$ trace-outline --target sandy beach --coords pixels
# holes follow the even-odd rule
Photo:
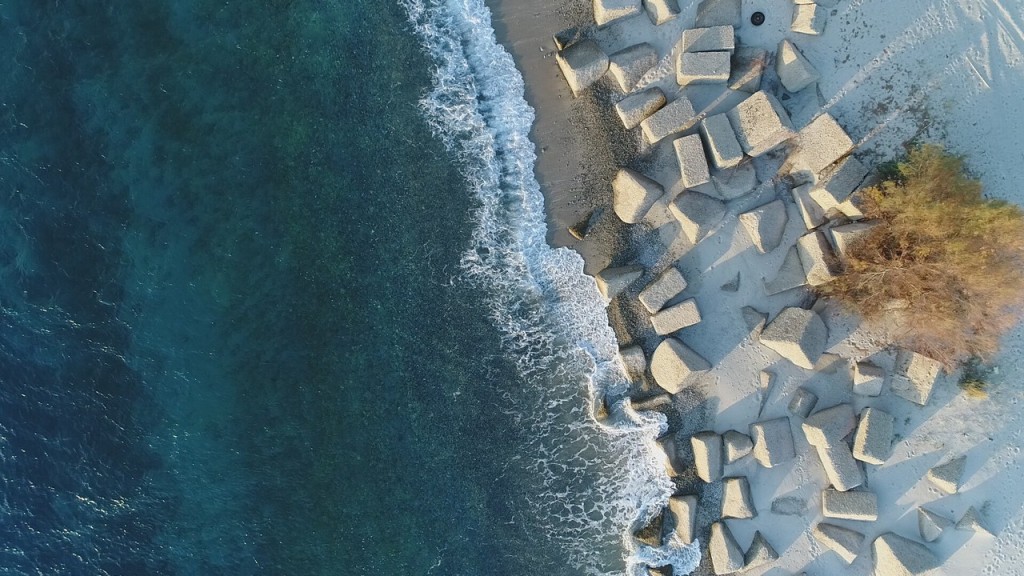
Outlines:
[[[748,433],[751,423],[787,417],[792,425],[795,456],[783,465],[766,468],[748,456],[724,467],[724,476],[748,478],[755,517],[725,522],[744,551],[760,532],[779,557],[744,574],[870,574],[874,568],[873,540],[889,532],[920,543],[919,508],[955,523],[973,507],[987,533],[946,528],[936,541],[924,544],[941,564],[923,574],[1021,575],[1024,552],[1024,498],[1017,489],[1024,464],[1021,449],[1024,361],[1024,335],[1019,328],[1006,339],[985,399],[969,398],[956,387],[957,374],[941,375],[923,406],[892,393],[892,375],[901,370],[881,331],[814,299],[805,286],[770,294],[765,290],[808,227],[791,191],[794,182],[778,171],[790,160],[784,147],[754,159],[758,184],[751,192],[724,199],[725,217],[696,244],[682,234],[668,204],[685,191],[670,146],[646,144],[639,128],[625,130],[612,106],[624,96],[608,75],[574,98],[555,60],[554,33],[581,25],[607,55],[644,41],[657,49],[658,63],[637,87],[664,86],[670,101],[685,93],[698,113],[710,116],[732,108],[749,95],[705,86],[677,87],[671,63],[681,31],[694,27],[698,2],[681,0],[679,17],[656,27],[643,12],[595,29],[591,1],[492,0],[497,36],[512,54],[527,84],[527,99],[537,113],[532,137],[539,151],[536,172],[545,194],[551,245],[573,247],[585,257],[589,275],[620,266],[640,265],[643,274],[609,302],[609,319],[623,348],[638,344],[649,361],[663,339],[637,295],[670,265],[682,271],[688,286],[673,302],[693,298],[702,320],[672,333],[711,367],[657,408],[668,416],[676,460],[678,494],[695,494],[699,501],[696,533],[704,556],[695,574],[713,573],[707,546],[710,525],[721,517],[722,483],[697,480],[689,437],[699,430]],[[763,48],[773,55],[781,39],[790,39],[821,76],[807,88],[787,92],[772,64],[766,69],[760,88],[777,96],[796,131],[824,112],[830,114],[854,141],[854,156],[870,169],[901,153],[910,141],[936,142],[963,156],[991,195],[1021,204],[1024,194],[1012,184],[1022,176],[1019,90],[1024,87],[1024,20],[1021,3],[990,0],[912,0],[897,7],[872,0],[823,2],[824,31],[816,37],[791,31],[791,1],[743,1],[742,18],[735,30],[737,45]],[[794,414],[789,405],[800,389],[814,394],[816,410],[848,404],[857,415],[869,408],[893,415],[891,454],[880,464],[860,464],[864,480],[857,490],[877,497],[877,519],[870,521],[823,517],[822,494],[833,480],[800,425],[809,415]],[[786,308],[810,309],[827,326],[827,340],[812,367],[801,367],[760,341],[744,307],[767,314],[769,325]],[[664,186],[665,193],[638,224],[626,224],[611,210],[612,181],[619,168],[632,168]],[[760,253],[738,217],[779,198],[785,207],[786,221],[778,248]],[[863,540],[848,563],[813,534],[822,521],[862,534]],[[926,478],[930,468],[966,455],[960,488],[949,495]],[[881,395],[854,392],[854,366],[863,361],[879,366],[887,376]],[[630,392],[637,404],[661,394],[649,367]],[[583,242],[577,241],[567,230],[596,212]],[[755,9],[766,13],[764,25],[752,26],[749,17]],[[766,371],[774,375],[769,388],[762,388]]]

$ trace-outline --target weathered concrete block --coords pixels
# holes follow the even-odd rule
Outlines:
[[[960,456],[950,460],[945,463],[932,468],[927,472],[927,478],[937,487],[948,494],[954,494],[958,492],[962,484],[963,477],[966,461],[966,456]]]
[[[742,569],[745,563],[744,555],[731,532],[724,522],[715,522],[711,527],[709,542],[709,552],[711,557],[713,570],[716,575],[722,575],[731,574]]]
[[[682,86],[702,84],[723,84],[727,82],[730,74],[731,57],[730,52],[720,51],[718,52],[681,52],[677,60],[677,83]]]
[[[659,513],[648,522],[647,525],[634,532],[633,536],[638,541],[652,547],[657,547],[662,546],[664,530],[665,511],[663,508]]]
[[[830,232],[837,257],[843,262],[847,261],[850,248],[854,244],[861,239],[867,236],[875,227],[879,225],[877,221],[861,221],[830,228]]]
[[[762,90],[755,93],[726,113],[741,145],[746,154],[753,157],[759,156],[792,138],[795,134],[788,114],[782,106],[774,97]]]
[[[722,476],[723,452],[723,444],[721,435],[709,431],[694,434],[691,438],[691,445],[694,453],[696,474],[699,478],[708,483],[720,480]]]
[[[828,329],[816,312],[793,307],[782,310],[776,318],[765,328],[760,337],[760,342],[799,367],[813,369],[815,363],[824,351],[828,336]]]
[[[654,411],[671,406],[672,402],[672,397],[667,393],[662,393],[655,396],[640,400],[631,401],[632,407],[637,411]]]
[[[593,0],[594,14],[595,21],[598,26],[606,25],[618,20],[634,16],[641,12],[640,0]]]
[[[669,434],[658,439],[657,444],[661,453],[659,456],[665,468],[666,472],[670,477],[674,477],[682,475],[687,469],[683,462],[678,457],[676,445],[676,434]]]
[[[613,208],[617,216],[624,222],[628,224],[634,224],[642,221],[653,205],[664,193],[663,187],[655,181],[626,167],[618,171],[612,182],[613,196]]]
[[[676,267],[669,267],[639,293],[639,300],[646,309],[653,314],[662,309],[665,304],[683,292],[687,288],[687,283],[681,272]]]
[[[647,367],[646,357],[642,349],[638,346],[631,346],[619,349],[619,359],[624,372],[631,382],[638,382],[643,376]]]
[[[586,39],[577,43],[556,54],[556,61],[574,96],[578,96],[607,72],[609,65],[609,60],[607,56],[593,40]]]
[[[673,140],[673,145],[678,165],[679,165],[682,185],[688,190],[692,190],[710,182],[710,174],[709,169],[700,138],[696,133]]]
[[[765,285],[765,290],[766,294],[771,295],[777,294],[787,290],[806,285],[807,281],[799,255],[797,248],[794,244],[789,250],[783,262],[778,271],[772,280],[766,280]]]
[[[763,536],[760,531],[756,531],[753,540],[744,557],[745,566],[743,571],[748,571],[757,568],[765,566],[779,559],[779,555]]]
[[[749,436],[734,430],[728,430],[723,435],[723,442],[725,454],[725,463],[730,464],[734,463],[748,454],[752,451],[753,445],[752,441]]]
[[[814,446],[827,476],[834,489],[841,491],[847,491],[862,485],[864,481],[864,474],[857,462],[853,457],[849,447],[844,441],[831,441],[823,445]]]
[[[719,169],[733,168],[744,159],[744,154],[734,131],[725,114],[718,114],[707,117],[701,122],[700,130],[708,149],[709,155],[714,166]]]
[[[875,521],[878,517],[877,497],[874,493],[863,491],[852,491],[842,492],[832,489],[826,489],[822,495],[822,512],[825,517],[839,519],[861,521]]]
[[[749,484],[746,477],[731,477],[723,479],[722,518],[750,519],[758,516],[751,497]]]
[[[874,560],[874,569],[876,576],[916,576],[937,568],[940,564],[937,557],[921,544],[895,534],[889,531],[875,539],[872,545]]]
[[[848,564],[852,563],[858,554],[865,538],[862,533],[842,527],[825,523],[819,523],[812,532],[813,537],[823,545],[834,551]]]
[[[579,27],[569,27],[571,28],[564,29],[556,33],[552,37],[557,50],[561,51],[585,38],[583,29]]]
[[[760,90],[762,76],[768,60],[768,52],[764,49],[752,47],[738,47],[734,53],[728,87],[733,90],[753,94]]]
[[[744,213],[739,216],[739,220],[757,250],[762,253],[769,253],[779,246],[783,237],[788,220],[785,204],[780,200],[775,200],[769,203],[749,212]]]
[[[676,0],[643,0],[643,5],[652,23],[657,26],[670,21],[677,17],[679,13],[679,8]]]
[[[795,457],[795,450],[788,417],[774,419],[755,423],[750,426],[751,437],[754,443],[753,454],[758,463],[767,468],[771,468],[790,461]]]
[[[750,193],[757,187],[758,183],[756,171],[752,162],[743,162],[732,168],[719,170],[712,174],[712,180],[719,197],[725,200],[732,200]]]
[[[717,26],[739,26],[741,23],[741,0],[702,0],[697,8],[696,19],[695,25],[699,28],[703,28]]]
[[[810,194],[811,198],[826,212],[839,211],[839,205],[847,201],[851,195],[865,179],[868,173],[867,168],[853,156],[848,156],[824,169],[818,176],[818,180]]]
[[[801,386],[794,393],[788,406],[788,410],[791,414],[800,418],[805,418],[810,414],[818,400],[817,395]]]
[[[669,206],[671,214],[680,222],[683,232],[690,241],[695,244],[699,242],[709,234],[724,218],[726,211],[725,205],[721,202],[696,192],[683,192]]]
[[[942,373],[942,364],[937,361],[915,352],[907,350],[901,350],[897,355],[895,371],[891,379],[891,391],[897,395],[922,406],[928,403],[932,390]]]
[[[797,242],[797,247],[808,285],[815,286],[827,283],[835,279],[839,272],[839,263],[822,231],[816,231],[800,237]]]
[[[855,394],[866,396],[876,396],[880,395],[885,379],[885,370],[871,363],[862,361],[854,364],[853,390]]]
[[[626,129],[631,129],[639,125],[644,120],[663,107],[667,101],[665,95],[660,88],[653,87],[631,94],[615,104],[615,110]]]
[[[872,464],[881,465],[891,456],[894,431],[894,416],[880,409],[869,407],[862,412],[854,440],[853,456],[858,460]]]
[[[693,541],[695,537],[697,505],[697,497],[693,495],[686,495],[682,496],[674,496],[669,499],[669,509],[674,519],[674,530],[676,534],[683,543],[688,544]]]
[[[624,290],[641,276],[643,272],[643,268],[639,266],[632,265],[606,269],[597,274],[595,278],[599,292],[607,299],[612,299]]]
[[[609,56],[609,72],[615,80],[620,89],[624,92],[629,92],[640,80],[643,76],[657,64],[658,58],[656,50],[650,45],[646,43],[641,43],[624,49]]]
[[[695,113],[691,103],[685,96],[681,96],[655,112],[639,124],[648,142],[652,144],[657,142],[670,135],[679,133],[689,129],[696,123]]]
[[[691,298],[678,304],[663,309],[652,316],[651,320],[657,334],[664,336],[673,333],[683,328],[698,324],[701,320],[701,316],[695,300]]]
[[[710,370],[711,366],[706,360],[677,339],[671,337],[666,339],[656,348],[651,361],[651,370],[656,382],[660,387],[673,394],[677,393],[702,374]]]
[[[933,542],[939,538],[945,529],[953,524],[951,520],[923,508],[918,508],[918,523],[920,535],[925,542]]]
[[[735,48],[735,40],[734,29],[732,25],[721,25],[709,27],[684,30],[677,46],[680,52],[712,52],[721,51],[732,52]]]
[[[791,41],[783,39],[780,43],[776,58],[776,70],[785,89],[790,92],[798,92],[820,79],[817,71]]]
[[[792,143],[794,152],[788,156],[788,162],[797,170],[804,170],[812,174],[817,175],[841,158],[853,150],[854,142],[838,122],[829,113],[822,113],[816,117],[798,132]]]
[[[798,33],[815,36],[823,34],[825,27],[827,10],[813,3],[811,4],[796,4],[791,25],[791,30]]]
[[[802,429],[809,444],[816,446],[824,446],[834,442],[840,442],[850,434],[856,427],[856,418],[852,405],[844,403],[820,410],[809,417],[802,423]]]
[[[972,505],[956,524],[955,528],[959,531],[964,531],[987,534],[994,537],[993,532],[987,528],[982,522],[980,514]]]
[[[813,230],[825,223],[827,219],[825,212],[811,197],[811,192],[813,189],[813,185],[809,183],[791,189],[791,193],[800,213],[805,225],[808,230]]]

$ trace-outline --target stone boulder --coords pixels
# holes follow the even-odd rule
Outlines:
[[[725,113],[706,117],[701,123],[700,130],[705,142],[713,165],[719,169],[733,168],[743,160],[744,154],[734,131]]]
[[[695,433],[691,438],[691,446],[694,454],[696,475],[703,481],[708,483],[720,480],[723,472],[723,443],[721,435],[708,431]]]
[[[782,264],[772,280],[766,280],[764,284],[766,294],[773,295],[802,286],[806,285],[807,281],[799,255],[798,251],[796,246],[791,246]]]
[[[922,574],[936,568],[940,565],[938,558],[923,545],[888,531],[875,539],[872,545],[874,560],[874,570],[876,576],[914,576]]]
[[[731,477],[723,479],[722,518],[750,519],[756,517],[757,513],[751,497],[749,484],[746,477]]]
[[[658,63],[658,54],[652,46],[646,43],[640,43],[624,49],[609,56],[609,72],[623,92],[629,92],[640,80],[643,76]]]
[[[706,360],[677,339],[668,337],[656,348],[651,361],[651,371],[657,384],[668,392],[674,394],[679,392],[696,378],[710,370],[711,366]]]
[[[814,365],[824,352],[828,337],[828,329],[816,312],[794,307],[790,307],[782,310],[777,317],[768,324],[760,336],[760,342],[797,366],[807,369],[813,369]]]
[[[937,488],[948,494],[954,494],[958,492],[962,484],[966,461],[966,456],[960,456],[950,460],[945,463],[932,468],[928,472],[926,476]]]
[[[595,21],[598,26],[603,26],[622,19],[634,16],[640,13],[641,9],[640,0],[593,0],[594,16]]]
[[[629,380],[634,383],[641,380],[646,370],[647,364],[645,355],[642,349],[638,346],[630,346],[619,349],[619,359],[624,372]]]
[[[796,4],[791,25],[791,30],[798,33],[815,36],[823,34],[825,26],[827,12],[824,8],[812,3],[806,4]]]
[[[621,267],[607,268],[596,275],[595,278],[599,292],[607,299],[611,300],[639,278],[643,272],[643,268],[639,266],[631,265]]]
[[[878,408],[868,407],[862,412],[854,440],[853,454],[856,459],[870,464],[881,465],[891,456],[894,433],[894,416]]]
[[[684,30],[677,45],[678,52],[716,52],[720,51],[733,52],[735,48],[735,32],[732,25],[720,25],[710,27],[696,28]]]
[[[920,534],[923,540],[928,543],[936,541],[941,536],[945,529],[953,524],[951,520],[923,508],[918,508],[918,525]]]
[[[760,90],[762,76],[768,60],[768,54],[766,50],[760,48],[743,46],[736,49],[733,58],[728,88],[732,90],[753,94]]]
[[[691,298],[678,304],[665,308],[654,314],[651,318],[652,324],[657,334],[664,336],[675,332],[679,330],[696,324],[701,321],[701,316],[695,300]]]
[[[684,52],[680,53],[677,60],[676,75],[677,83],[681,86],[708,84],[727,84],[730,75],[731,59],[731,53],[724,51],[714,52]]]
[[[744,152],[751,157],[757,157],[773,149],[792,138],[795,134],[789,115],[775,97],[762,90],[755,93],[733,108],[726,112]]]
[[[927,405],[933,388],[941,376],[943,367],[941,363],[921,354],[907,350],[901,350],[897,355],[895,371],[891,379],[890,387],[893,393],[905,399],[920,405]]]
[[[761,253],[768,253],[778,247],[782,240],[788,220],[786,208],[782,200],[775,200],[758,208],[740,215],[739,220],[757,250]]]
[[[832,250],[823,232],[819,230],[805,235],[798,239],[797,248],[808,285],[817,286],[830,282],[836,278],[839,273],[839,263]]]
[[[681,183],[686,190],[693,190],[711,181],[709,168],[699,134],[692,134],[673,140],[673,146],[677,162],[680,169]]]
[[[659,26],[676,18],[680,11],[676,0],[643,0],[642,4],[651,21],[655,26]]]
[[[716,171],[712,175],[712,180],[719,197],[724,200],[732,200],[746,195],[753,191],[758,185],[757,174],[752,162],[743,162],[735,167]]]
[[[750,435],[754,444],[753,451],[754,457],[761,466],[771,468],[791,461],[795,456],[795,449],[788,417],[779,418],[755,423],[750,425]]]
[[[788,411],[794,416],[801,418],[806,418],[812,411],[818,400],[817,395],[803,387],[799,387],[794,393],[788,406]]]
[[[697,120],[692,104],[685,96],[679,96],[677,99],[661,108],[639,123],[649,144],[656,143],[670,135],[680,133],[693,127]]]
[[[667,101],[666,96],[660,88],[651,87],[627,96],[614,105],[615,110],[626,129],[631,129],[639,125],[644,120],[663,107]]]
[[[556,54],[556,61],[574,96],[578,96],[606,73],[609,67],[609,58],[594,41],[587,39],[572,45]]]
[[[622,221],[628,224],[634,224],[642,221],[656,201],[664,194],[664,189],[659,183],[639,173],[627,168],[623,168],[618,171],[612,182],[613,198],[613,207],[616,214]]]
[[[874,397],[879,396],[882,390],[885,379],[885,370],[869,362],[862,361],[854,364],[853,381],[853,390],[855,394]]]
[[[725,457],[725,463],[730,464],[734,463],[751,452],[753,448],[753,443],[749,436],[734,430],[728,430],[723,435],[723,441]]]
[[[744,571],[748,571],[757,568],[765,566],[778,560],[779,555],[763,536],[760,531],[756,531],[751,544],[744,556]]]
[[[684,544],[688,544],[692,542],[696,535],[696,527],[697,497],[692,495],[670,497],[668,506],[674,520],[674,529],[675,533]]]
[[[659,311],[671,300],[683,292],[687,286],[687,282],[680,271],[674,267],[669,267],[639,293],[639,299],[642,305],[652,314]]]
[[[697,8],[696,17],[696,27],[701,28],[720,26],[739,26],[741,23],[741,0],[702,0]]]
[[[709,234],[723,219],[726,213],[726,207],[722,202],[696,192],[683,192],[669,206],[671,214],[680,222],[682,231],[693,245],[698,243]]]
[[[784,39],[779,43],[776,59],[776,70],[783,85],[787,91],[795,93],[814,83],[820,78],[816,70],[793,43]]]
[[[853,562],[864,542],[865,537],[862,533],[832,524],[820,523],[813,529],[812,534],[817,541],[835,552],[848,564]]]
[[[744,568],[745,562],[744,555],[728,527],[724,522],[715,522],[711,527],[708,550],[711,558],[714,574],[719,575],[731,574]]]
[[[827,488],[822,495],[822,512],[825,517],[838,519],[860,521],[875,521],[878,517],[877,497],[874,493],[862,491],[851,491],[843,492]]]
[[[853,150],[854,142],[838,122],[829,113],[822,113],[817,116],[798,132],[792,143],[794,152],[789,156],[788,160],[794,169],[807,171],[815,176]]]

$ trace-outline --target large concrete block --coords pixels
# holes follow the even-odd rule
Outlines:
[[[697,505],[697,497],[692,495],[670,497],[668,506],[674,520],[674,531],[679,538],[684,544],[688,544],[693,541],[695,537]]]
[[[697,120],[692,104],[685,96],[680,96],[639,123],[648,142],[652,144],[657,142],[668,136],[680,133],[693,127]]]
[[[776,70],[781,81],[786,90],[790,92],[797,92],[818,81],[819,75],[814,66],[810,63],[793,43],[785,39],[780,42],[776,57]]]
[[[641,7],[640,0],[593,0],[594,18],[598,26],[606,25],[618,20],[634,16],[641,13]]]
[[[771,468],[790,461],[795,457],[795,449],[788,417],[774,419],[755,423],[750,426],[751,437],[754,443],[753,454],[758,463],[767,468]]]
[[[695,23],[698,28],[702,28],[718,26],[738,26],[742,23],[741,8],[741,0],[702,0],[697,8],[696,19]]]
[[[816,312],[793,307],[783,309],[775,319],[765,328],[760,337],[760,342],[799,367],[812,369],[824,351],[828,336],[828,329]]]
[[[939,538],[945,529],[953,524],[952,521],[938,514],[923,508],[918,508],[918,523],[920,535],[925,542],[933,542]]]
[[[836,278],[839,272],[839,263],[822,231],[816,231],[800,237],[797,242],[797,248],[808,284],[812,286],[821,285],[830,282]]]
[[[733,168],[744,159],[744,154],[734,131],[725,114],[718,114],[707,117],[701,122],[700,130],[708,149],[709,155],[714,166],[719,169]]]
[[[822,512],[825,517],[838,519],[860,521],[875,521],[878,517],[878,510],[877,497],[874,493],[863,491],[851,491],[843,492],[832,489],[826,489],[822,495]]]
[[[760,48],[743,46],[737,48],[734,53],[728,87],[733,90],[753,94],[760,90],[762,76],[768,60],[768,52]]]
[[[854,440],[853,454],[856,459],[870,464],[881,465],[891,456],[894,431],[894,416],[878,408],[868,407],[862,412]]]
[[[708,483],[720,480],[722,476],[723,452],[723,444],[721,436],[712,431],[695,433],[691,438],[691,445],[694,453],[696,474],[699,478]]]
[[[823,545],[834,551],[848,564],[854,561],[865,539],[862,533],[839,526],[826,523],[819,523],[812,532],[815,539]]]
[[[815,202],[811,196],[811,192],[813,189],[813,184],[807,183],[791,189],[791,193],[805,226],[809,231],[817,228],[827,222],[827,217],[825,211]]]
[[[719,197],[725,200],[732,200],[746,195],[755,190],[758,185],[756,170],[752,162],[743,162],[732,168],[718,170],[712,174],[712,180]]]
[[[711,527],[709,542],[709,548],[714,574],[719,575],[731,574],[744,568],[745,562],[744,555],[731,532],[724,522],[715,522]]]
[[[684,30],[678,43],[677,47],[680,52],[712,52],[721,51],[732,52],[735,48],[735,40],[734,29],[732,25],[716,26]]]
[[[723,479],[722,518],[751,519],[758,515],[751,496],[749,483],[746,477],[731,477]]]
[[[824,446],[833,442],[840,442],[850,434],[856,427],[856,418],[852,405],[844,403],[821,410],[806,418],[802,425],[802,429],[809,444],[816,446]]]
[[[679,392],[702,374],[710,370],[711,366],[706,360],[677,339],[668,337],[656,348],[651,361],[651,371],[658,385],[670,393],[674,394]]]
[[[799,387],[794,393],[788,406],[788,411],[794,416],[801,418],[805,418],[810,414],[817,402],[818,396],[805,388]]]
[[[638,346],[631,346],[619,349],[619,359],[623,370],[629,380],[635,383],[642,379],[647,367],[646,357],[642,349]]]
[[[798,132],[792,143],[793,151],[788,160],[795,170],[805,171],[816,176],[828,167],[853,150],[854,143],[843,127],[829,113],[822,113],[816,117]],[[831,207],[822,207],[826,209]]]
[[[577,43],[556,54],[556,61],[574,96],[578,96],[607,72],[609,65],[609,58],[594,41],[587,39]]]
[[[775,200],[758,208],[740,215],[739,220],[757,250],[762,253],[770,252],[779,246],[783,237],[788,220],[785,204],[780,200]]]
[[[606,299],[612,299],[624,290],[641,276],[643,272],[643,268],[639,266],[631,265],[622,267],[608,268],[602,271],[595,276],[595,280],[599,291]]]
[[[699,135],[693,134],[673,140],[673,146],[680,171],[681,183],[685,189],[692,190],[702,186],[710,181],[710,172]]]
[[[850,249],[856,242],[866,237],[873,229],[880,224],[876,221],[861,221],[834,227],[829,230],[835,250],[837,256],[841,262],[847,262]]]
[[[724,218],[726,211],[725,205],[721,202],[696,192],[684,192],[670,204],[670,211],[680,223],[683,232],[690,241],[695,244],[699,242],[709,234]]]
[[[778,101],[764,90],[755,93],[726,113],[744,151],[748,156],[757,157],[771,150],[792,138],[795,134],[789,115]]]
[[[728,430],[723,435],[723,442],[725,454],[725,463],[730,464],[734,463],[751,452],[753,448],[753,443],[749,436],[734,430]]]
[[[720,51],[716,52],[683,52],[679,54],[677,61],[677,83],[682,86],[705,84],[725,84],[728,80],[730,74],[731,56],[729,52]]]
[[[970,506],[955,526],[956,530],[961,531],[980,533],[994,536],[995,534],[985,526],[978,511],[975,507]]]
[[[874,397],[879,396],[882,390],[885,379],[885,370],[869,362],[862,361],[854,364],[853,386],[853,390],[855,394]]]
[[[656,51],[650,44],[642,43],[624,49],[609,56],[609,72],[623,92],[629,92],[640,80],[643,76],[657,64],[659,58]]]
[[[639,294],[639,299],[642,305],[652,314],[661,310],[665,304],[683,292],[687,286],[687,282],[681,272],[676,267],[670,267],[664,271]]]
[[[814,36],[823,34],[825,27],[827,10],[813,3],[795,5],[793,17],[791,24],[791,30],[798,33]]]
[[[632,129],[664,106],[667,100],[661,89],[655,86],[627,96],[615,104],[615,110],[625,128]]]
[[[756,531],[751,544],[745,554],[744,559],[745,564],[744,571],[748,571],[765,566],[779,559],[779,555],[763,536],[760,531]]]
[[[823,445],[814,446],[831,485],[838,491],[847,491],[862,485],[864,481],[864,475],[858,463],[853,457],[849,447],[844,441],[831,441]]]
[[[923,545],[890,532],[877,537],[872,545],[874,560],[874,572],[876,576],[915,576],[923,574],[940,566],[938,558]]]
[[[613,196],[613,209],[617,216],[624,222],[628,224],[634,224],[642,221],[653,205],[664,193],[663,187],[655,181],[626,167],[618,171],[612,182]]]
[[[701,316],[695,300],[691,298],[685,301],[663,309],[655,314],[651,317],[652,324],[657,334],[664,336],[675,332],[683,328],[689,327],[701,322]]]
[[[676,18],[679,13],[679,9],[677,0],[643,0],[643,5],[652,23],[657,26],[664,24]]]
[[[898,353],[895,371],[890,381],[892,393],[923,406],[928,403],[934,386],[941,376],[943,368],[941,363],[924,355],[908,350],[902,350]]]
[[[954,494],[958,492],[962,484],[966,461],[966,456],[959,456],[948,461],[929,470],[926,476],[934,485],[947,494]]]
[[[770,280],[766,280],[764,285],[766,294],[773,295],[795,288],[806,285],[807,281],[799,255],[797,248],[794,244],[789,250],[782,264],[774,277]]]
[[[848,200],[851,194],[857,189],[867,176],[869,170],[858,160],[852,156],[848,156],[831,165],[819,173],[817,182],[811,192],[811,197],[825,212],[840,211],[839,206]]]

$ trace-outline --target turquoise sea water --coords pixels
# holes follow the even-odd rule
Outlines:
[[[0,118],[0,553],[0,574],[347,574],[518,575],[623,573],[633,552],[623,535],[672,489],[647,447],[661,424],[616,407],[617,426],[600,426],[590,418],[592,397],[622,390],[602,304],[575,254],[547,249],[527,132],[532,118],[511,62],[494,42],[482,3],[466,1],[274,0],[153,0],[142,2],[16,0],[0,3]]]

